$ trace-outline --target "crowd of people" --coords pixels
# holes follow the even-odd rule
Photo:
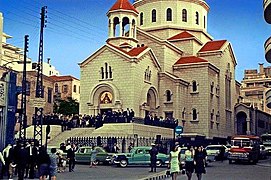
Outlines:
[[[75,166],[75,153],[77,149],[74,144],[65,146],[61,146],[60,149],[51,148],[49,154],[47,150],[44,146],[39,147],[34,141],[29,142],[17,141],[17,143],[13,146],[10,144],[7,145],[0,154],[0,160],[1,166],[0,179],[6,178],[11,180],[14,176],[18,176],[18,180],[22,180],[26,178],[33,179],[38,177],[40,180],[44,180],[48,178],[52,180],[56,180],[57,173],[64,172],[66,168],[66,164],[69,164],[69,171],[72,172]],[[66,157],[62,156],[64,152],[67,153]]]
[[[178,127],[178,120],[173,118],[166,117],[166,119],[162,119],[164,118],[162,117],[159,118],[155,113],[154,117],[150,112],[144,119],[144,123],[145,125],[149,125],[168,128],[174,129],[177,125]]]

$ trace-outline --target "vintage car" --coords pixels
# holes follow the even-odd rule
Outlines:
[[[92,147],[86,146],[82,147],[79,147],[75,154],[75,161],[78,163],[88,163],[90,162],[91,154]],[[113,154],[111,153],[106,152],[102,147],[97,147],[99,146],[95,147],[96,151],[97,151],[96,160],[95,164],[103,163],[104,164],[109,164],[111,160],[111,158]]]
[[[115,164],[122,167],[126,167],[129,165],[150,165],[150,151],[151,147],[134,147],[131,151],[130,153],[123,153],[115,154],[112,158],[113,164]],[[157,157],[157,161],[156,163],[157,167],[159,167],[161,166],[169,163],[169,155],[158,153]]]
[[[228,148],[224,145],[208,145],[207,147],[206,145],[206,149],[205,147],[207,154],[207,156],[214,156],[215,158],[215,160],[221,160],[221,158],[226,159],[227,159],[228,155]],[[219,156],[221,151],[223,151],[224,152],[223,157],[221,157]]]

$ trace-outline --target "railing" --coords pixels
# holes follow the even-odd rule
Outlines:
[[[265,53],[266,60],[270,63],[271,63],[271,36],[270,39],[269,37],[265,43],[264,48],[265,46],[265,51],[266,55]]]
[[[271,0],[264,0],[263,2],[264,12],[264,16],[267,23],[271,24]]]

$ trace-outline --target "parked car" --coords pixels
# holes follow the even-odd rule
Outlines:
[[[260,145],[260,159],[266,159],[268,154],[268,153],[265,146],[264,145]]]
[[[228,148],[224,145],[209,145],[204,149],[206,149],[207,155],[208,156],[214,156],[215,158],[215,160],[220,160],[221,157],[219,156],[221,151],[224,151],[223,157],[221,158],[226,159],[227,159],[228,155]]]
[[[122,167],[126,167],[129,165],[149,165],[150,163],[150,151],[151,147],[134,147],[131,151],[130,153],[123,153],[115,154],[112,158],[113,164],[115,164]],[[158,153],[157,157],[157,161],[156,163],[157,167],[159,167],[161,166],[169,163],[169,155]]]
[[[75,161],[79,163],[88,163],[90,162],[92,147],[86,146],[82,147],[79,147],[75,154]],[[109,164],[111,160],[113,153],[109,153],[105,151],[102,147],[97,146],[96,148],[95,146],[96,152],[97,150],[96,160],[95,164],[103,163],[104,164]]]

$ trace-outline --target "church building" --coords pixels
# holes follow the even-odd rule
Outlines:
[[[96,115],[110,110],[115,111],[128,108],[134,110],[136,117],[143,118],[150,113],[159,117],[178,119],[179,125],[184,127],[184,133],[195,133],[211,138],[225,138],[234,134],[235,124],[234,106],[237,102],[236,95],[235,69],[237,64],[231,43],[226,40],[217,40],[207,33],[209,5],[203,0],[135,0],[133,4],[126,0],[117,0],[107,13],[108,21],[108,38],[106,44],[80,63],[81,77],[80,114]]]

